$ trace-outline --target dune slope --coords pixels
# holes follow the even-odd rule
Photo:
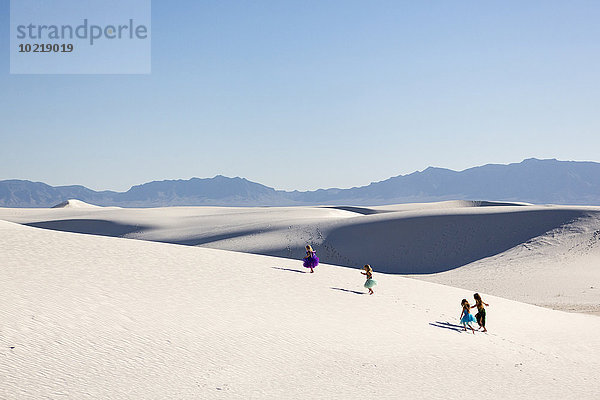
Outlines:
[[[314,245],[323,261],[339,265],[356,267],[368,263],[375,264],[380,272],[428,274],[450,270],[489,256],[496,255],[556,228],[593,214],[600,214],[600,208],[518,205],[502,203],[456,201],[451,202],[373,207],[299,207],[253,208],[197,207],[142,209],[80,209],[76,208],[44,210],[34,209],[0,209],[0,218],[36,227],[72,232],[97,234],[238,251],[297,259],[303,257],[305,244]]]
[[[559,227],[492,257],[484,258],[456,269],[437,274],[413,276],[417,278],[433,282],[476,290],[480,290],[516,300],[562,310],[592,313],[600,316],[600,215],[592,214]]]
[[[486,295],[490,334],[466,334],[455,327],[460,311],[459,300],[472,292],[392,275],[375,274],[379,282],[374,297],[362,294],[362,276],[355,270],[320,264],[315,274],[303,273],[300,261],[202,248],[42,230],[0,221],[0,253],[4,255],[0,280],[3,287],[0,340],[0,398],[203,398],[207,399],[242,398],[431,398],[458,399],[473,390],[488,398],[593,399],[600,390],[600,383],[596,378],[600,370],[600,319],[592,316],[563,313]]]
[[[374,265],[376,272],[407,274],[421,279],[476,291],[480,290],[506,298],[557,309],[600,314],[600,223],[600,207],[535,206],[523,204],[483,202],[450,201],[441,203],[407,204],[372,207],[353,207],[347,206],[252,208],[198,207],[144,209],[96,208],[39,209],[0,209],[0,218],[36,227],[57,230],[155,241],[298,259],[303,257],[305,244],[312,244],[323,262],[357,268],[367,263]]]

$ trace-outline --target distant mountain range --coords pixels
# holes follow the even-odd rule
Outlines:
[[[346,189],[321,189],[314,191],[281,191],[238,177],[230,178],[219,175],[212,178],[201,179],[156,181],[134,186],[126,192],[94,191],[82,186],[50,186],[43,183],[20,180],[10,180],[0,181],[0,207],[50,207],[69,199],[78,199],[88,203],[104,206],[141,207],[213,205],[220,206],[273,206],[296,205],[377,205],[414,202],[426,202],[450,200],[475,200],[512,201],[542,204],[600,205],[600,163],[591,162],[561,161],[554,159],[541,160],[533,158],[507,165],[490,164],[459,171],[430,167],[422,171],[394,177],[365,186]]]

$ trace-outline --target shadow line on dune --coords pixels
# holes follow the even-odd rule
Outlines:
[[[479,207],[496,207],[500,206],[517,207],[525,207],[529,204],[523,203],[519,203],[491,201],[473,201],[474,206]]]
[[[464,330],[462,326],[453,324],[446,322],[437,321],[429,323],[429,325],[440,328],[447,329],[460,333]]]
[[[364,207],[348,206],[327,206],[323,208],[326,208],[335,209],[352,212],[364,215],[371,215],[375,214],[388,213],[392,211],[387,210],[377,210]]]
[[[305,272],[298,270],[285,268],[279,267],[273,267],[271,268],[285,271],[300,273],[304,274]]]
[[[28,223],[22,224],[27,226],[49,230],[105,236],[118,237],[129,234],[139,232],[148,228],[148,227],[140,225],[135,225],[123,224],[106,220],[86,219],[70,219],[68,220],[56,220]]]
[[[365,293],[357,291],[346,289],[333,287],[330,289],[351,293],[359,295],[364,295]]]
[[[162,242],[190,246],[198,246],[224,240],[232,239],[240,237],[249,236],[263,232],[257,229],[252,229],[250,230],[243,230],[239,231],[213,235],[180,240],[174,239],[158,240],[156,241]]]

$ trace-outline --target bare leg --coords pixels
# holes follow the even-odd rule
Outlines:
[[[374,294],[374,291],[370,288],[368,288],[369,292],[370,295]]]
[[[311,269],[311,273],[315,273],[314,272],[313,268],[309,268]]]

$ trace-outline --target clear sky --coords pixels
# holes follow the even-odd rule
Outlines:
[[[600,3],[596,1],[491,1],[213,0],[152,1],[152,73],[148,75],[9,75],[9,0],[0,0],[0,179],[28,179],[53,184],[81,184],[94,189],[126,190],[132,185],[154,180],[237,175],[280,189],[307,189],[357,186],[434,166],[462,169],[481,164],[517,162],[529,157],[600,161]]]

